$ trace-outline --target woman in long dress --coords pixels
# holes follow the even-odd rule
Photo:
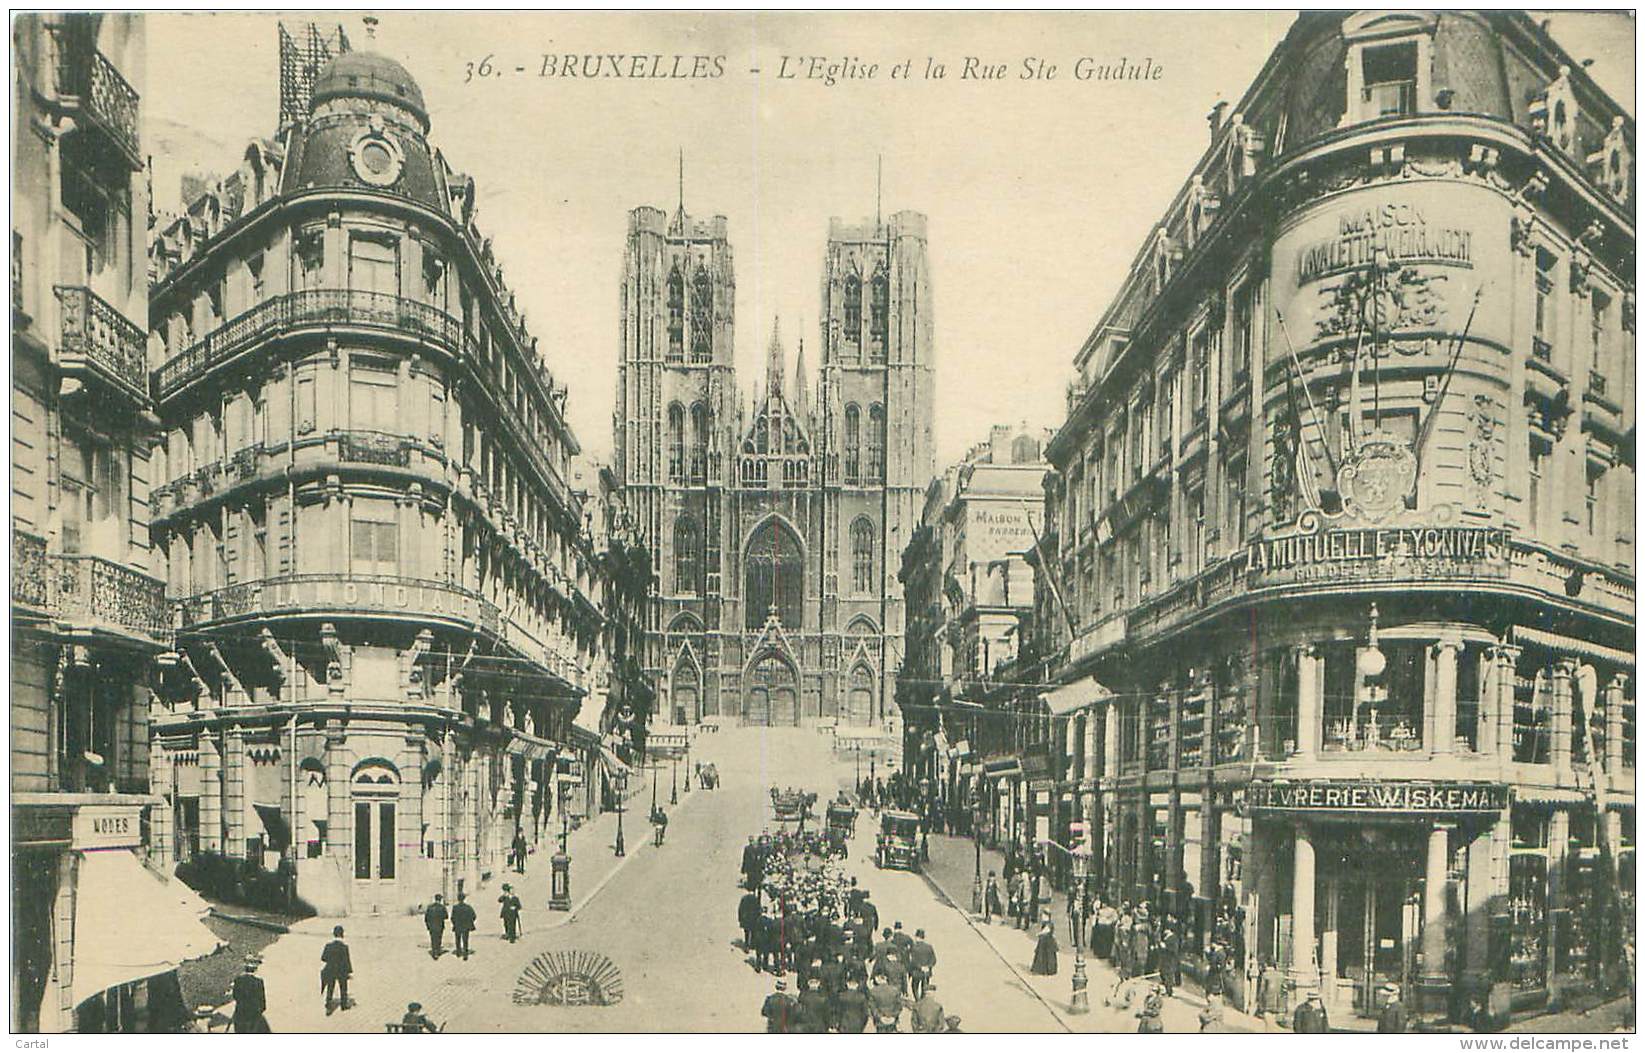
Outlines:
[[[1058,945],[1055,933],[1055,928],[1049,911],[1045,911],[1042,916],[1035,954],[1031,967],[1032,972],[1039,975],[1056,975],[1058,968]]]

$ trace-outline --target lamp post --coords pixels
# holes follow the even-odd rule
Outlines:
[[[972,799],[972,807],[975,820],[972,831],[975,857],[972,893],[972,913],[983,913],[984,909],[983,895],[984,895],[981,870],[981,829],[983,804],[980,786],[973,786]]]
[[[1087,834],[1070,852],[1075,879],[1075,893],[1073,917],[1073,939],[1075,950],[1075,961],[1072,983],[1071,1014],[1083,1014],[1089,1012],[1088,981],[1083,947],[1085,884],[1092,856]]]
[[[625,772],[621,777],[619,783],[617,809],[617,826],[614,855],[618,857],[625,857],[625,847],[623,823],[627,776]]]
[[[651,808],[653,813],[655,813],[657,802],[657,764],[653,758],[653,762],[648,766],[649,770],[651,786]]]
[[[670,804],[675,806],[678,802],[678,764],[679,758],[677,753],[671,760],[671,785]]]

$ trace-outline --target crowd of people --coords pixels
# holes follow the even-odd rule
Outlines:
[[[775,976],[774,989],[762,1002],[761,1013],[768,1033],[864,1033],[871,1024],[876,1033],[896,1033],[907,1028],[916,1033],[958,1032],[960,1019],[944,1012],[933,976],[938,959],[922,928],[908,934],[899,920],[884,926],[869,891],[840,870],[820,835],[769,831],[745,844],[741,869],[743,893],[737,919],[756,970]]]

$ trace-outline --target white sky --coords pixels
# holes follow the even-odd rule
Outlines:
[[[431,137],[454,167],[478,180],[480,227],[490,237],[553,373],[571,387],[568,414],[587,453],[607,456],[618,340],[618,293],[627,209],[642,204],[674,206],[678,150],[685,153],[687,209],[697,215],[726,214],[737,265],[737,365],[744,390],[756,383],[773,316],[779,317],[790,357],[803,330],[814,370],[821,267],[828,218],[859,220],[874,214],[876,156],[884,155],[883,212],[912,209],[928,214],[936,323],[938,464],[953,463],[997,421],[1059,426],[1072,357],[1118,286],[1134,253],[1208,142],[1206,114],[1219,98],[1235,102],[1293,21],[1291,12],[1190,14],[951,14],[435,13],[386,11],[374,42],[355,16],[340,16],[353,45],[402,60],[421,86],[431,113]],[[175,208],[183,171],[230,172],[249,138],[274,133],[278,99],[276,19],[262,14],[149,15],[145,142],[154,155],[156,208]],[[706,81],[540,79],[544,52],[727,55],[725,76]],[[1626,16],[1554,12],[1551,31],[1632,111],[1634,27]],[[878,79],[834,85],[776,78],[783,55],[856,59],[880,65]],[[1077,82],[1071,75],[1079,57],[1158,64],[1164,75],[1152,83]],[[965,56],[1009,65],[1009,81],[960,81]],[[465,65],[489,55],[505,76],[464,85]],[[1030,55],[1060,67],[1055,81],[1016,80]],[[947,64],[947,80],[919,80],[928,56]],[[916,80],[891,81],[889,67],[912,58]]]

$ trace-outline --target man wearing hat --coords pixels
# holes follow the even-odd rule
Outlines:
[[[843,1034],[860,1034],[865,1031],[870,1014],[869,1006],[863,980],[859,977],[852,977],[837,998],[835,1025],[837,1032]]]
[[[1296,1010],[1293,1017],[1293,1032],[1300,1034],[1323,1034],[1329,1031],[1328,1016],[1318,991],[1308,991],[1306,999]]]
[[[457,896],[457,901],[451,908],[450,919],[454,936],[454,951],[465,960],[471,956],[470,935],[476,926],[477,916],[472,906],[466,902],[466,895],[460,891]]]
[[[911,1014],[912,1028],[915,1033],[937,1033],[943,1030],[945,1013],[935,993],[936,987],[934,983],[927,982],[922,985],[923,991],[914,1003]]]
[[[271,1031],[264,1015],[266,1008],[265,982],[255,974],[261,962],[256,955],[245,958],[243,973],[235,978],[232,985],[232,996],[235,1004],[232,1016],[232,1028],[235,1033],[265,1034]]]
[[[798,999],[796,1020],[798,1033],[821,1034],[828,1032],[832,1016],[829,996],[819,988],[816,978],[807,978],[801,982],[801,992]]]
[[[1163,1000],[1156,990],[1150,990],[1145,999],[1142,1010],[1138,1014],[1139,1023],[1137,1030],[1137,1034],[1164,1034],[1164,1028],[1162,1016],[1163,1008]]]
[[[400,1025],[403,1033],[438,1033],[439,1029],[434,1024],[422,1011],[422,1005],[414,1001],[409,1003]]]
[[[933,948],[927,940],[923,928],[916,930],[914,939],[907,954],[913,996],[917,999],[921,997],[929,984],[936,962],[936,956]]]
[[[446,924],[449,915],[441,894],[435,894],[432,903],[424,910],[424,922],[430,938],[431,957],[437,960],[440,956],[442,951],[441,945]]]
[[[501,918],[504,928],[504,938],[510,942],[516,942],[518,938],[520,917],[523,906],[521,899],[514,892],[511,885],[504,882],[499,900]]]
[[[328,1016],[336,1004],[333,1000],[334,991],[339,992],[341,1009],[347,1010],[353,1006],[348,997],[348,984],[352,971],[349,949],[343,940],[344,930],[342,926],[334,926],[333,939],[324,947],[321,957],[322,965],[321,982]]]
[[[786,1034],[795,1033],[795,1021],[797,1006],[795,999],[787,993],[787,983],[780,978],[776,981],[773,993],[767,996],[761,1011],[767,1022],[766,1031],[770,1034]]]

